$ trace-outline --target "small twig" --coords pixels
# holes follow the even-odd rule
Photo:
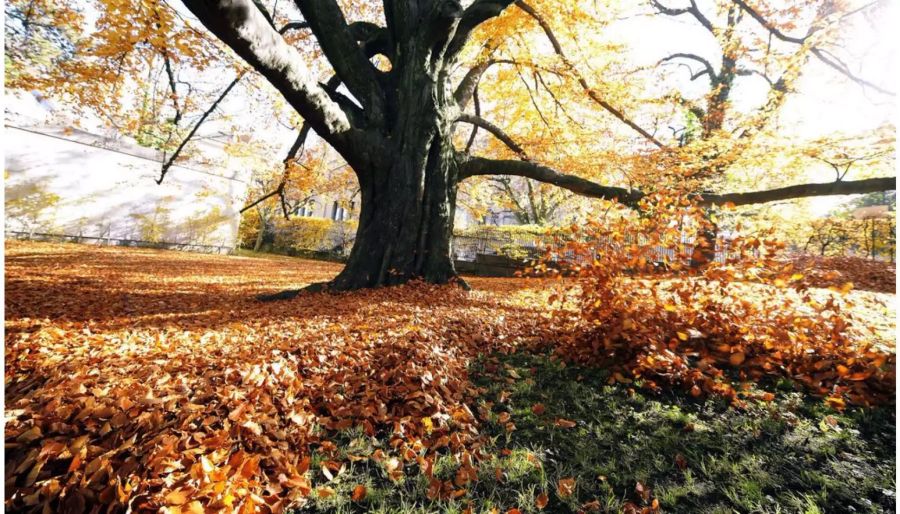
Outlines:
[[[160,177],[156,181],[157,185],[161,184],[168,171],[187,144],[196,133],[200,126],[204,123],[206,119],[218,106],[221,101],[226,97],[236,84],[240,81],[244,74],[240,73],[226,88],[194,125],[189,133],[172,154],[162,165]]]

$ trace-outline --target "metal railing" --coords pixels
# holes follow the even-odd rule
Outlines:
[[[453,258],[458,261],[474,262],[478,255],[500,255],[523,261],[532,260],[544,256],[548,248],[559,247],[559,242],[554,236],[533,234],[501,234],[487,236],[471,235],[454,235],[452,248]],[[660,245],[650,251],[653,261],[660,263],[681,260],[688,264],[695,247],[692,240],[667,247]],[[732,249],[729,240],[719,238],[716,243],[715,262],[724,262],[730,255]],[[568,251],[560,253],[560,257],[571,262],[579,263],[591,260],[595,256]],[[597,252],[611,243],[593,240],[589,245]]]
[[[18,240],[27,240],[57,242],[66,242],[114,246],[160,249],[174,250],[201,253],[230,254],[234,252],[234,248],[222,245],[211,245],[191,243],[165,242],[157,242],[141,240],[77,235],[13,231],[5,231],[6,237]]]

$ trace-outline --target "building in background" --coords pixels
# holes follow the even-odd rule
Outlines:
[[[58,236],[109,244],[167,244],[209,251],[228,251],[236,246],[240,210],[246,198],[249,178],[246,171],[223,153],[228,136],[206,137],[197,141],[195,154],[202,157],[170,168],[162,184],[157,184],[164,158],[163,152],[139,145],[125,138],[108,136],[77,129],[60,122],[12,115],[7,111],[3,141],[5,160],[5,229],[8,237],[40,238]]]

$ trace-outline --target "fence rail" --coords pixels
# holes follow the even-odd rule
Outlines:
[[[545,254],[546,250],[557,244],[553,236],[521,234],[493,234],[489,236],[457,235],[453,237],[452,256],[455,261],[473,263],[478,262],[486,256],[500,256],[508,258],[510,262],[523,262],[539,258]],[[6,231],[7,236],[19,240],[30,240],[81,243],[114,246],[177,250],[201,253],[222,254],[232,254],[235,248],[226,246],[171,242],[156,242],[141,240],[65,234],[13,231]],[[353,239],[349,239],[342,248],[346,251],[324,250],[319,248],[302,251],[289,252],[289,254],[315,258],[326,258],[330,260],[345,258]],[[673,261],[680,255],[691,255],[694,247],[692,243],[682,243],[679,249],[659,247],[655,252],[658,262]],[[727,243],[720,240],[716,249],[715,260],[721,262],[725,259],[728,249]],[[576,262],[584,261],[589,256],[572,254],[562,256]]]
[[[141,240],[61,234],[13,231],[6,231],[6,236],[19,240],[29,240],[59,242],[67,242],[114,246],[132,247],[173,250],[201,253],[230,254],[234,252],[234,248],[220,245],[210,245],[190,243],[164,242],[156,242]]]
[[[532,260],[543,256],[548,248],[558,246],[557,240],[553,236],[534,234],[492,234],[488,236],[459,235],[454,236],[452,248],[454,260],[460,261],[473,262],[477,260],[479,255],[499,255],[522,261]],[[658,246],[652,252],[656,262],[673,262],[681,256],[689,256],[693,254],[695,246],[692,242],[680,242],[677,249],[673,247]],[[724,262],[731,250],[729,241],[719,238],[716,243],[715,256],[715,262]],[[579,255],[573,252],[568,252],[563,256],[573,262],[581,262],[592,259],[586,255]],[[610,243],[595,241],[593,245],[597,250]],[[685,265],[691,259],[685,258]]]

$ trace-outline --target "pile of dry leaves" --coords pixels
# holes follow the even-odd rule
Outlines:
[[[392,440],[392,453],[355,456],[378,461],[394,476],[402,475],[407,462],[427,471],[436,451],[451,451],[468,460],[477,450],[477,420],[469,408],[476,394],[467,377],[468,361],[479,352],[509,349],[542,324],[534,294],[519,280],[492,280],[493,292],[464,292],[458,288],[414,285],[339,295],[304,295],[290,302],[258,303],[254,294],[330,278],[339,266],[292,259],[247,259],[162,252],[8,242],[6,289],[6,508],[83,513],[95,504],[139,511],[202,512],[205,508],[275,513],[300,504],[314,486],[307,477],[310,451],[335,456],[323,465],[334,473],[342,464],[328,435],[353,426]],[[454,486],[437,483],[435,494],[452,494]]]
[[[878,344],[884,328],[855,308],[854,299],[845,296],[855,288],[852,282],[833,283],[839,276],[829,271],[824,285],[821,267],[805,267],[824,263],[785,260],[783,243],[764,234],[733,238],[726,258],[713,262],[709,241],[696,237],[700,248],[692,256],[678,254],[683,230],[677,221],[692,217],[699,226],[709,222],[691,202],[658,203],[649,215],[591,222],[573,229],[576,237],[553,249],[535,271],[543,276],[569,276],[568,302],[575,305],[575,313],[565,309],[556,311],[561,318],[571,318],[574,329],[561,334],[552,345],[561,358],[608,369],[612,374],[611,382],[631,383],[639,378],[647,388],[683,387],[696,397],[710,394],[730,398],[736,406],[746,398],[773,400],[774,393],[754,391],[753,384],[787,379],[799,388],[821,397],[840,410],[849,403],[864,406],[895,403],[896,358],[892,348]],[[701,260],[708,255],[702,266],[687,266],[684,262]],[[858,276],[859,270],[848,271],[845,276]],[[811,290],[810,283],[829,290]],[[659,249],[670,248],[670,258]]]
[[[810,287],[824,288],[831,287],[839,287],[848,282],[853,283],[854,289],[885,293],[896,293],[896,264],[892,262],[855,257],[844,256],[822,257],[805,255],[796,257],[791,260],[796,268],[805,270],[804,284]]]
[[[342,468],[342,460],[369,461],[393,477],[422,472],[430,478],[430,498],[464,495],[480,453],[479,422],[490,415],[475,408],[479,394],[468,379],[468,365],[478,354],[536,347],[563,337],[562,318],[551,314],[548,283],[534,279],[471,279],[474,291],[420,284],[343,294],[306,294],[286,302],[258,303],[254,295],[328,279],[339,271],[339,265],[284,258],[257,259],[71,245],[8,242],[6,249],[6,508],[11,511],[76,512],[101,511],[231,512],[278,512],[301,505],[314,490],[328,495],[327,483],[311,483],[311,453],[316,452],[316,475],[326,477]],[[351,426],[390,442],[391,450],[345,456],[330,438]],[[437,453],[453,453],[461,467],[452,481],[436,480],[431,471]]]

